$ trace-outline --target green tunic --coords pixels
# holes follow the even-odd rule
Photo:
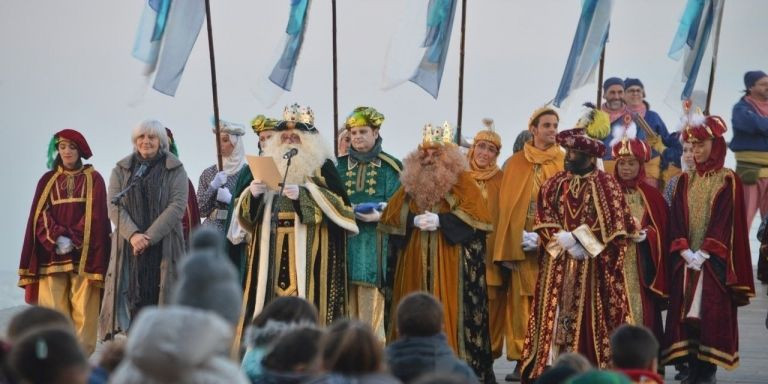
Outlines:
[[[350,200],[353,205],[372,202],[386,202],[400,188],[399,174],[402,169],[402,164],[396,159],[387,153],[381,152],[374,160],[368,163],[359,163],[347,155],[338,158],[337,169]],[[381,287],[385,269],[383,254],[387,251],[387,235],[376,232],[377,223],[358,222],[359,234],[348,238],[347,251],[348,283],[377,287]]]

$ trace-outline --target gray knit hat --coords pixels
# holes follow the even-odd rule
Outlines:
[[[179,280],[174,288],[171,303],[191,307],[213,311],[232,324],[237,325],[240,316],[242,297],[242,291],[238,279],[238,274],[223,250],[223,235],[213,228],[203,227],[193,233],[190,241],[191,245],[189,253],[179,266]]]

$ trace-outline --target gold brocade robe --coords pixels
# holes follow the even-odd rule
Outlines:
[[[483,200],[477,198],[482,193],[477,184],[468,172],[461,172],[457,182],[446,196],[429,211],[440,214],[440,228],[435,231],[422,231],[412,225],[413,217],[422,213],[401,186],[393,195],[383,213],[378,229],[389,235],[395,249],[388,264],[395,269],[388,284],[391,290],[390,319],[394,319],[398,303],[403,296],[415,291],[426,291],[432,294],[442,303],[445,315],[444,328],[448,342],[460,358],[465,359],[477,372],[480,365],[487,364],[490,369],[490,347],[487,343],[487,300],[485,296],[484,257],[485,233],[492,229],[491,216]],[[461,223],[453,225],[464,228],[462,235],[469,236],[466,241],[454,242],[445,234],[452,228],[450,220]],[[396,338],[396,333],[393,325],[388,326],[390,342]]]

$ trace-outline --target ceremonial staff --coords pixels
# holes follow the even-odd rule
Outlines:
[[[458,97],[458,109],[456,137],[457,142],[460,146],[462,137],[461,133],[462,127],[463,99],[464,77],[465,46],[465,38],[466,16],[467,0],[462,0],[462,12],[461,33],[460,42],[459,65],[459,74]]]
[[[706,102],[704,112],[705,115],[710,115],[710,108],[714,83],[717,59],[719,44],[719,40],[721,28],[722,18],[722,14],[724,7],[725,2],[723,1],[721,5],[720,15],[717,19],[715,27],[711,68],[708,87]]]
[[[216,75],[214,49],[213,42],[211,18],[210,5],[210,0],[205,0],[205,4],[207,27],[208,42],[210,63],[212,88],[212,92],[214,116],[214,121],[216,144],[218,169],[223,171],[223,165],[221,152],[220,133],[220,121],[218,101],[217,82]]]
[[[602,98],[602,92],[603,88],[602,87],[604,76],[604,71],[605,53],[607,42],[607,40],[603,45],[600,58],[599,65],[597,87],[597,99],[595,104],[599,109],[602,104],[601,102]]]
[[[337,64],[337,28],[336,5],[336,0],[332,0],[332,51],[333,81],[333,106],[334,110],[333,119],[333,124],[332,126],[334,131],[333,135],[334,139],[334,145],[333,143],[335,157],[338,157],[338,102],[338,87]]]

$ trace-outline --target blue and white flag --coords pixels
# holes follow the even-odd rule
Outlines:
[[[724,0],[688,0],[672,43],[668,55],[672,60],[679,60],[683,57],[682,70],[678,77],[673,83],[667,98],[670,105],[679,104],[680,100],[690,99],[695,87],[696,81],[699,75],[701,64],[707,52],[710,36],[715,29],[715,40],[709,58],[716,57],[719,38],[719,28],[723,10]]]
[[[457,0],[430,0],[429,2],[417,1],[405,1],[405,8],[401,13],[401,20],[395,29],[387,51],[384,68],[382,88],[389,89],[409,81],[413,82],[437,99],[450,41]]]
[[[286,91],[290,91],[292,84],[296,65],[303,41],[304,34],[306,23],[309,0],[291,0],[291,8],[288,23],[286,28],[287,40],[282,53],[278,61],[275,65],[268,79],[279,87]]]
[[[132,54],[148,65],[147,76],[156,72],[153,88],[162,93],[170,96],[174,96],[180,82],[186,63],[193,48],[205,17],[205,5],[204,0],[184,0],[171,2],[171,0],[148,0],[141,18]]]
[[[613,0],[583,0],[581,14],[563,75],[556,95],[553,101],[554,106],[560,107],[571,92],[585,85],[594,79],[594,73],[607,40],[613,3]]]
[[[427,49],[423,57],[410,80],[422,88],[435,98],[438,97],[440,85],[450,42],[457,0],[430,0],[429,4],[427,20],[427,33],[423,45]]]

